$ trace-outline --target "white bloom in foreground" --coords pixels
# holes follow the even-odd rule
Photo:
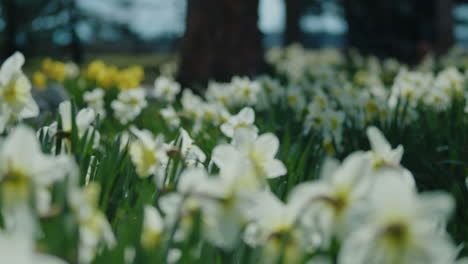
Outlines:
[[[155,138],[151,132],[147,130],[139,130],[132,126],[130,129],[132,133],[136,135],[137,140],[133,141],[129,146],[129,151],[131,159],[136,168],[137,173],[139,177],[144,178],[148,177],[152,175],[158,176],[161,172],[160,171],[161,167],[167,163],[168,158],[164,148],[164,139],[162,135],[159,135]]]
[[[274,178],[285,175],[287,172],[286,168],[282,162],[275,157],[279,149],[279,141],[275,135],[271,133],[266,133],[259,136],[254,131],[247,129],[238,129],[235,134],[231,145],[226,144],[218,146],[214,149],[212,159],[217,166],[221,168],[229,161],[230,157],[239,153],[249,160],[256,173],[257,177],[263,180],[267,178]]]
[[[303,183],[294,188],[289,197],[288,201],[295,204],[299,204],[302,209],[302,222],[313,228],[321,233],[323,246],[327,248],[333,236],[343,237],[348,228],[353,213],[353,209],[365,200],[367,196],[370,182],[369,179],[371,164],[370,158],[362,152],[356,152],[347,157],[340,166],[337,160],[330,159],[325,162],[322,169],[319,181]]]
[[[249,166],[249,164],[244,162],[242,156],[239,155],[230,159],[230,163],[222,167],[219,176],[208,176],[206,172],[202,169],[190,169],[185,171],[181,176],[180,183],[178,189],[183,193],[189,194],[190,199],[197,201],[202,209],[204,228],[209,231],[205,233],[209,241],[218,246],[227,249],[232,249],[240,238],[240,232],[247,219],[244,216],[244,211],[250,202],[249,195],[261,190],[261,186]]]
[[[374,171],[378,172],[382,172],[384,170],[399,170],[398,177],[402,178],[410,187],[415,187],[415,182],[413,176],[410,171],[401,166],[400,164],[404,150],[402,145],[399,145],[397,148],[393,149],[380,130],[375,127],[369,127],[367,130],[367,135],[369,139],[371,147],[371,151],[369,153],[373,160]]]
[[[141,112],[147,105],[145,89],[141,88],[137,88],[135,89],[131,89],[120,92],[117,100],[114,100],[111,104],[111,106],[114,111],[114,115],[116,119],[118,119],[121,124],[126,124],[134,120]]]
[[[312,250],[317,247],[313,243],[314,234],[306,232],[299,223],[298,218],[300,216],[302,208],[297,204],[291,203],[286,204],[279,200],[274,194],[269,191],[265,191],[252,196],[251,203],[246,213],[251,221],[247,229],[244,240],[252,246],[263,245],[263,258],[266,263],[276,263],[281,255],[283,255],[285,263],[300,263],[304,254],[307,250]],[[312,239],[305,239],[308,235]]]
[[[99,204],[100,186],[96,183],[90,183],[82,189],[74,188],[69,193],[69,198],[70,206],[74,213],[79,225],[79,237],[78,262],[84,264],[91,263],[95,256],[103,246],[106,247],[111,248],[115,246],[116,242],[112,229],[104,213],[99,210]]]
[[[39,109],[31,94],[31,84],[29,80],[22,71],[22,67],[25,61],[24,55],[19,52],[16,52],[5,61],[0,68],[0,127],[2,131],[6,124],[12,119],[16,119],[21,120],[21,119],[34,117],[39,114]]]
[[[39,213],[44,213],[49,209],[51,200],[50,195],[50,188],[52,184],[64,178],[71,169],[66,163],[65,156],[56,157],[42,153],[40,145],[33,130],[25,126],[18,126],[12,130],[10,134],[0,147],[0,176],[2,199],[2,210],[7,214],[10,210],[27,203],[31,200],[31,196],[35,195],[34,199],[36,203],[36,207]]]
[[[20,235],[9,234],[1,232],[0,235],[0,263],[23,264],[65,264],[66,262],[59,259],[59,258],[52,256],[43,254],[36,252],[36,248],[35,241],[31,238]]]
[[[440,193],[422,194],[418,195],[415,190],[409,187],[399,179],[390,175],[383,175],[378,178],[370,196],[368,204],[362,209],[364,217],[360,217],[357,226],[345,241],[339,256],[339,264],[348,264],[376,263],[385,264],[444,264],[453,261],[455,254],[455,248],[443,228],[448,216],[454,207],[454,202],[449,195]]]
[[[258,133],[258,128],[254,125],[255,117],[255,113],[253,109],[249,107],[245,107],[236,115],[229,118],[227,122],[221,125],[221,130],[223,134],[230,138],[233,137],[235,131],[239,128],[246,128],[250,129],[256,133],[257,131]]]
[[[161,239],[164,228],[164,223],[162,218],[160,214],[157,209],[148,205],[144,207],[144,212],[143,227],[141,237],[141,243],[143,247],[148,249],[153,248],[158,245]]]
[[[174,102],[175,99],[177,94],[179,93],[181,89],[180,84],[173,80],[169,78],[163,76],[156,78],[155,83],[154,96],[157,98],[170,103]]]

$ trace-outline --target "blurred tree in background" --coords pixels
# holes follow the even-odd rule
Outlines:
[[[401,60],[414,63],[421,59],[427,52],[432,51],[439,53],[446,52],[454,42],[453,29],[453,20],[452,16],[453,4],[452,0],[411,0],[343,0],[346,19],[348,26],[348,45],[357,48],[365,54],[373,54],[382,57],[395,57]]]
[[[234,75],[241,75],[252,76],[260,73],[264,64],[263,58],[262,37],[257,25],[259,0],[188,0],[185,34],[182,41],[181,59],[178,78],[183,85],[204,84],[211,79],[219,81],[227,81]]]
[[[57,29],[65,31],[70,35],[69,47],[72,54],[73,60],[80,61],[82,56],[82,49],[80,41],[76,31],[76,24],[78,19],[78,15],[75,3],[75,0],[1,0],[2,7],[1,10],[1,16],[4,22],[3,53],[3,57],[10,55],[16,50],[20,50],[28,54],[33,54],[44,43],[49,50]]]

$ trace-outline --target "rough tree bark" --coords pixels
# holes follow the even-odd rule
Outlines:
[[[178,79],[185,86],[201,85],[206,84],[208,80],[227,81],[234,75],[243,75],[252,76],[260,73],[264,65],[261,35],[257,25],[258,19],[258,8],[259,0],[188,0],[186,24],[186,31],[182,40],[181,57]]]

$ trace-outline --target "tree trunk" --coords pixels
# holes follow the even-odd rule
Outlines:
[[[78,15],[75,0],[70,0],[70,4],[69,9],[68,8],[70,18],[69,21],[69,27],[70,33],[72,38],[71,39],[70,47],[72,55],[72,58],[75,63],[81,64],[83,61],[83,46],[79,37],[76,30]]]
[[[6,24],[5,27],[5,42],[6,44],[3,56],[7,57],[11,55],[18,50],[16,40],[18,28],[17,27],[18,25],[14,18],[17,14],[18,9],[15,0],[3,0],[2,2],[3,6],[4,20]]]
[[[204,85],[210,80],[227,81],[234,75],[254,76],[260,73],[264,66],[261,34],[257,26],[258,18],[258,8],[259,0],[188,0],[186,24],[186,31],[182,41],[181,54],[181,61],[178,76],[179,81],[185,86]]]
[[[371,54],[383,57],[394,57],[409,63],[416,63],[432,50],[440,54],[446,51],[453,43],[452,0],[358,0],[344,0],[345,17],[348,23],[348,45],[357,48],[365,54]]]
[[[287,45],[295,43],[302,43],[303,39],[303,36],[300,25],[300,21],[302,14],[303,8],[302,4],[302,0],[284,0],[285,4],[286,18],[286,23],[284,44]]]
[[[448,51],[448,50],[454,43],[453,20],[453,0],[435,0],[435,5],[436,15],[435,22],[435,41],[434,48],[437,54],[442,54]]]

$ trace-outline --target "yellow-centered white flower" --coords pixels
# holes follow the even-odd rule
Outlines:
[[[160,214],[158,210],[152,206],[146,205],[144,208],[144,215],[142,232],[141,237],[141,243],[144,248],[149,249],[156,247],[161,241],[162,235],[164,228],[164,224],[163,219]]]
[[[258,132],[258,128],[254,125],[255,117],[255,113],[253,109],[249,107],[245,107],[236,115],[230,117],[225,123],[221,125],[221,132],[228,137],[232,138],[236,130],[240,128],[246,128],[251,130],[255,132],[256,133]]]
[[[453,262],[456,251],[454,246],[445,230],[445,222],[454,207],[454,201],[449,195],[442,193],[435,193],[419,194],[398,178],[391,175],[381,175],[376,181],[369,198],[369,202],[363,207],[356,225],[352,232],[344,242],[339,257],[339,264],[355,264],[370,263],[393,264],[440,264]]]
[[[129,144],[129,151],[131,159],[136,168],[136,172],[140,178],[146,178],[152,175],[158,176],[161,172],[162,166],[167,164],[168,158],[164,146],[164,139],[162,135],[155,137],[153,135],[150,131],[146,130],[139,130],[134,127],[130,127],[130,131],[138,138]]]
[[[39,109],[31,94],[31,84],[29,80],[22,71],[22,66],[24,65],[25,59],[22,53],[16,52],[3,63],[0,68],[0,127],[2,131],[6,124],[11,120],[20,120],[26,118],[36,117],[39,113]]]

